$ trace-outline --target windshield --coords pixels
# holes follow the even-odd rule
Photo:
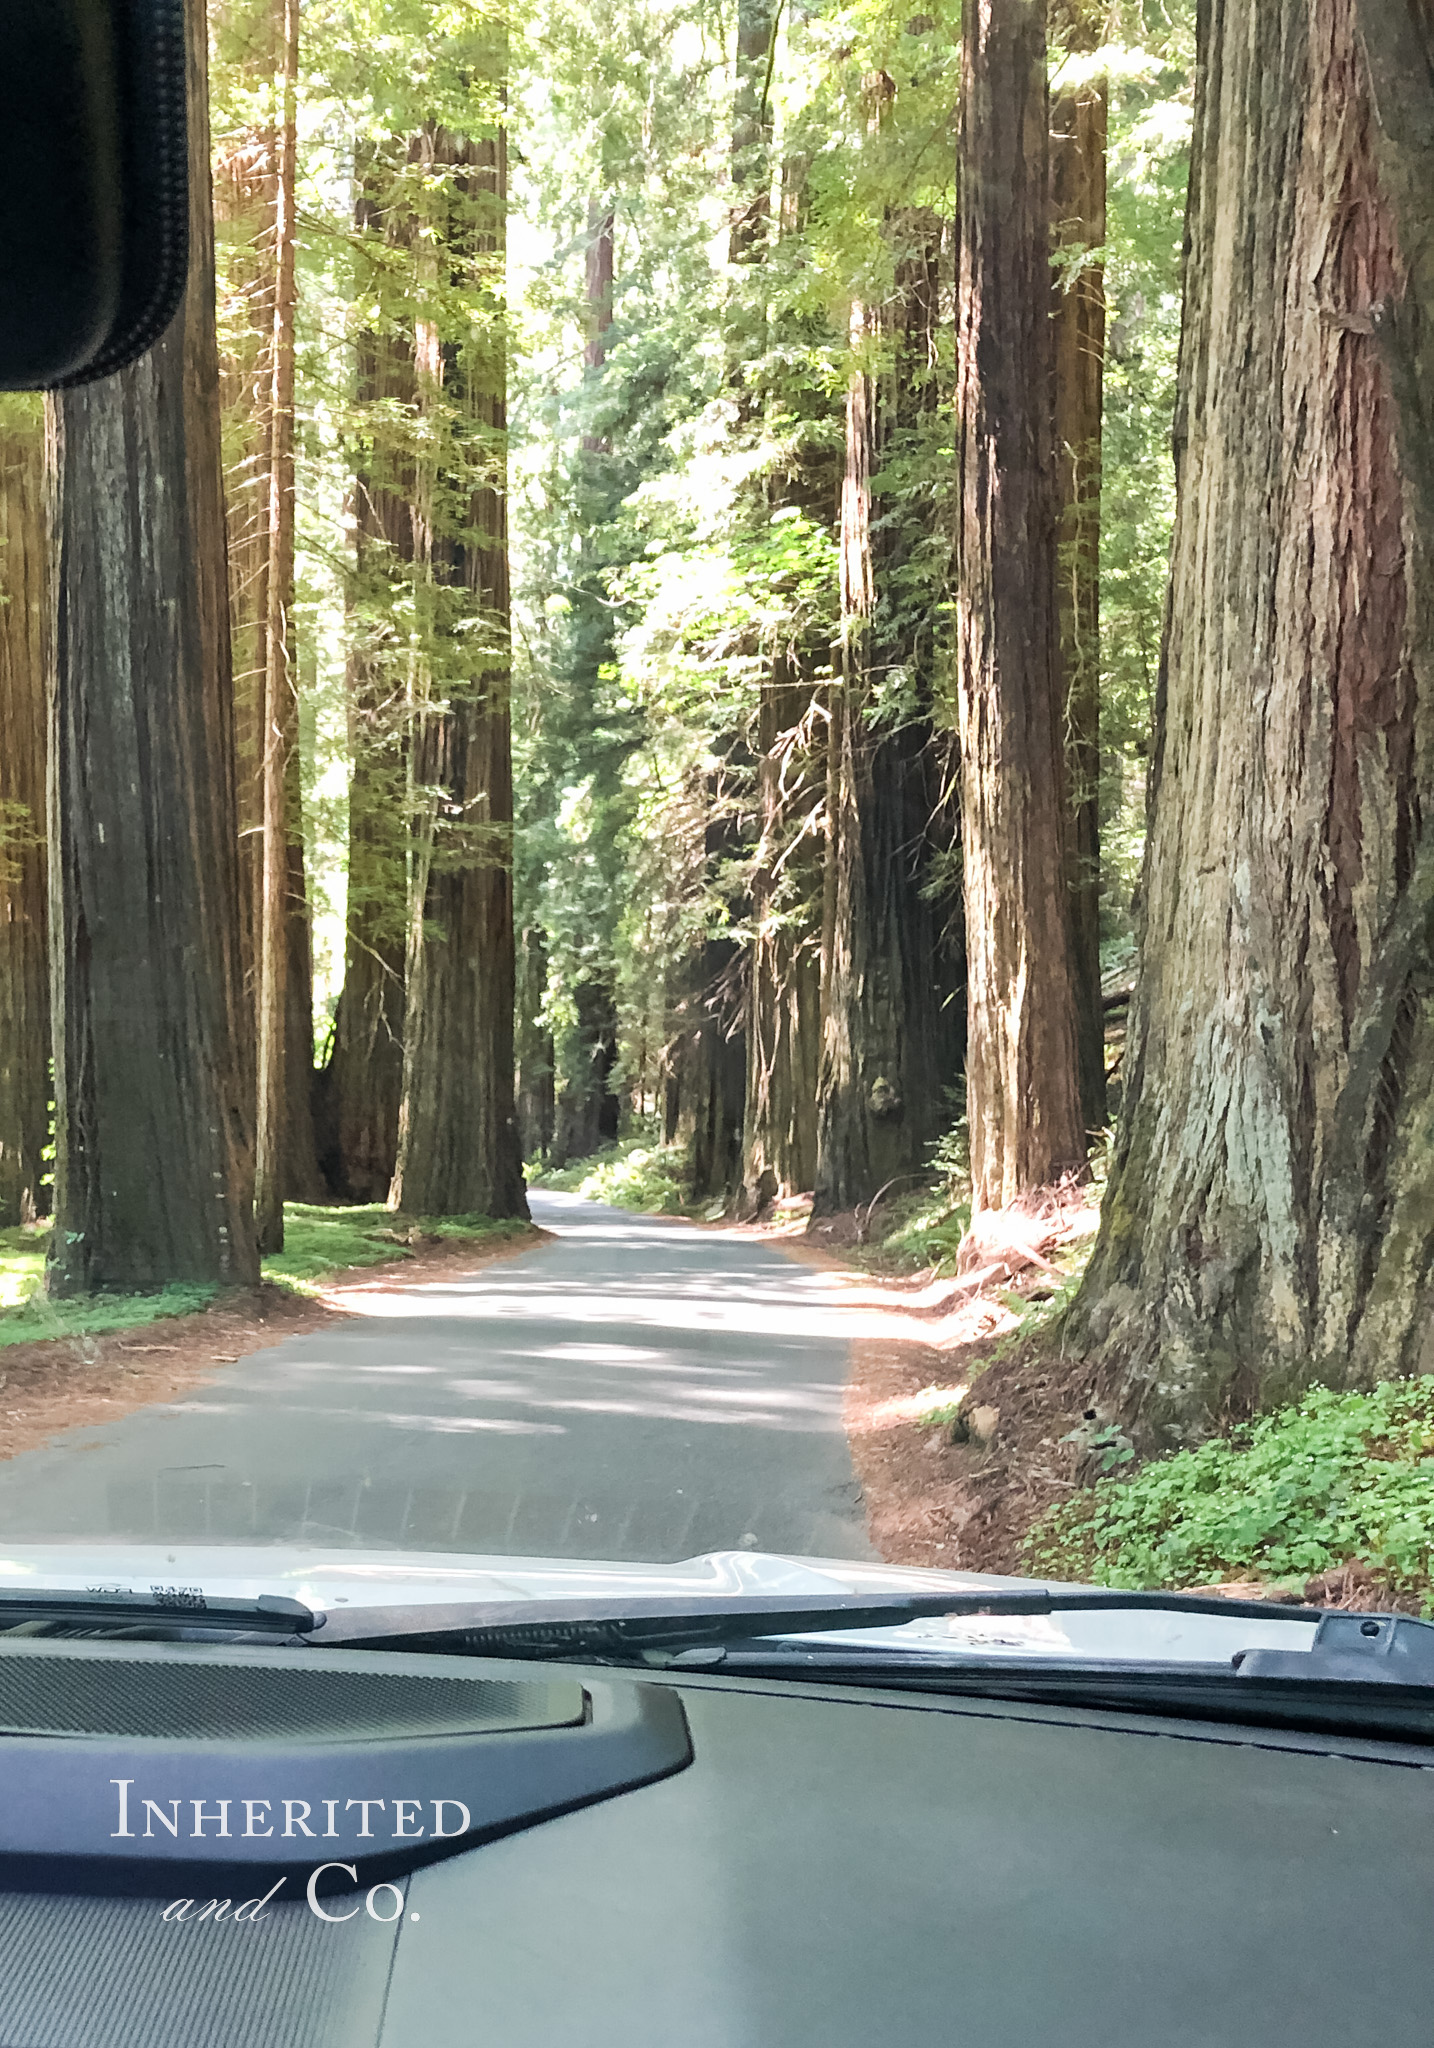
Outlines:
[[[661,1654],[738,1665],[767,1616],[1026,1582],[1200,1594],[1264,1610],[898,1611],[861,1654],[1214,1664],[1313,1649],[1318,1609],[1423,1612],[1434,1602],[1427,973],[1430,442],[1424,392],[1429,195],[1404,47],[1338,4],[1267,64],[1188,0],[1125,9],[545,0],[513,13],[431,0],[191,0],[188,10],[189,284],[174,323],[128,368],[52,391],[0,393],[0,1593],[51,1587],[237,1633],[352,1606],[548,1602],[756,1601],[750,1624],[671,1626]],[[41,1604],[16,1626],[102,1626],[109,1609]]]

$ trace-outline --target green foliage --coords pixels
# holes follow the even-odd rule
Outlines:
[[[419,1219],[392,1213],[381,1205],[351,1207],[287,1204],[285,1210],[285,1250],[263,1261],[263,1277],[296,1293],[314,1293],[337,1272],[408,1258],[422,1243],[443,1240],[491,1244],[527,1234],[528,1224],[473,1215]],[[43,1293],[45,1251],[49,1229],[18,1228],[0,1231],[0,1347],[49,1338],[81,1336],[132,1328],[156,1319],[194,1313],[208,1306],[217,1289],[176,1284],[152,1296],[95,1296],[51,1303]]]
[[[660,1145],[645,1135],[621,1141],[591,1157],[536,1177],[535,1187],[580,1194],[585,1198],[640,1213],[674,1215],[686,1212],[683,1191],[686,1161],[680,1148]]]
[[[78,1338],[130,1329],[158,1319],[192,1314],[205,1308],[218,1291],[211,1287],[175,1284],[153,1295],[97,1297],[51,1302],[43,1294],[45,1252],[49,1236],[48,1228],[23,1227],[0,1230],[0,1348],[54,1338]]]
[[[1383,1383],[1368,1393],[1341,1393],[1322,1388],[1234,1433],[1145,1466],[1129,1478],[1109,1477],[1048,1511],[1026,1540],[1026,1564],[1034,1573],[1082,1578],[1117,1587],[1185,1587],[1235,1577],[1301,1582],[1354,1561],[1366,1565],[1434,1611],[1434,1376]],[[1121,1444],[1099,1432],[1088,1448],[1120,1458]]]
[[[285,1207],[285,1251],[263,1260],[263,1277],[298,1293],[311,1293],[336,1273],[409,1257],[426,1238],[491,1243],[526,1234],[527,1224],[472,1215],[430,1219],[395,1214],[380,1204],[346,1207],[289,1203]]]

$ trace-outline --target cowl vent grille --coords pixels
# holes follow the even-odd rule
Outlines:
[[[325,1651],[245,1649],[229,1653],[205,1645],[186,1654],[181,1646],[107,1646],[34,1643],[0,1649],[0,1735],[55,1735],[198,1742],[316,1744],[478,1734],[569,1726],[584,1719],[584,1694],[577,1682],[544,1683],[447,1672],[373,1669],[374,1659]]]

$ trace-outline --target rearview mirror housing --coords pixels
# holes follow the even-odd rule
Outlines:
[[[178,308],[189,268],[185,0],[0,0],[0,389],[40,389],[83,383],[120,369],[156,342]]]

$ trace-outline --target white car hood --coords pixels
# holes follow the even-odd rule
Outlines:
[[[809,1559],[738,1550],[714,1552],[667,1565],[395,1551],[334,1551],[283,1546],[33,1545],[9,1546],[0,1561],[0,1588],[104,1589],[200,1588],[213,1597],[246,1598],[278,1593],[317,1610],[494,1601],[666,1597],[677,1595],[796,1596],[1034,1589],[1040,1581],[840,1560]],[[920,1654],[1225,1662],[1239,1650],[1259,1647],[1308,1649],[1315,1625],[1272,1608],[1268,1620],[1141,1611],[1008,1617],[956,1617],[917,1621],[896,1629],[866,1629],[806,1638],[894,1644]]]

